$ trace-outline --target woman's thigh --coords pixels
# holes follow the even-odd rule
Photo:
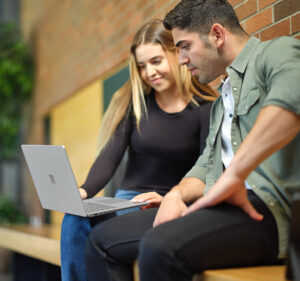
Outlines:
[[[142,193],[142,192],[131,190],[122,189],[118,189],[115,195],[115,198],[118,198],[130,200],[134,197]]]
[[[142,193],[141,192],[132,190],[131,190],[120,189],[116,192],[115,197],[118,198],[130,200],[134,197]],[[131,208],[123,210],[117,211],[116,214],[117,216],[122,215],[133,212],[140,211],[140,208],[138,207],[134,207],[136,208]]]
[[[153,222],[158,208],[143,210],[115,217],[104,221],[93,228],[89,236],[89,240],[107,254],[111,258],[119,262],[133,262],[137,257],[139,243],[147,231],[152,228]]]

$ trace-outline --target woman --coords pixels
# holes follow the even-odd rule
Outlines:
[[[128,147],[128,160],[124,178],[120,187],[116,194],[117,198],[133,199],[133,201],[146,201],[150,203],[147,207],[159,205],[161,199],[186,173],[192,166],[205,147],[205,142],[208,132],[210,106],[216,95],[208,86],[201,85],[192,79],[186,68],[178,66],[176,49],[170,32],[165,30],[161,20],[153,20],[142,27],[135,36],[132,43],[129,61],[130,71],[130,79],[120,90],[116,92],[105,115],[100,129],[99,154],[92,167],[84,184],[80,189],[82,198],[92,197],[109,181]],[[62,224],[61,247],[62,280],[86,280],[85,261],[85,243],[92,226],[106,217],[101,216],[92,221],[86,218],[82,218],[66,214]]]

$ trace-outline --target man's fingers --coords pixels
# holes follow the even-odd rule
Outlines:
[[[263,220],[263,215],[262,215],[256,211],[256,210],[250,202],[249,201],[244,205],[242,207],[243,211],[247,213],[252,219],[259,221]]]
[[[184,216],[189,214],[195,211],[206,207],[205,202],[205,201],[204,197],[199,199],[191,205],[183,212],[181,216]]]
[[[202,197],[204,198],[201,198],[188,207],[187,210],[184,211],[181,216],[185,216],[197,210],[199,210],[210,206],[215,204],[209,204],[209,203],[206,197]],[[256,210],[251,203],[247,200],[247,201],[244,205],[240,206],[244,212],[248,214],[252,219],[259,221],[263,220],[263,215],[262,215],[256,211]]]

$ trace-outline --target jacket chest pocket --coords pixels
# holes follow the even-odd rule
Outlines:
[[[242,100],[240,102],[237,108],[237,115],[240,123],[242,123],[250,130],[252,127],[261,109],[262,102],[260,98],[260,94],[258,89],[254,89],[254,90],[249,91],[246,97]]]

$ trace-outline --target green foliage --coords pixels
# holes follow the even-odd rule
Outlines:
[[[19,137],[20,123],[22,116],[22,106],[30,97],[33,86],[34,66],[32,57],[28,48],[21,39],[21,35],[17,28],[12,24],[6,24],[2,23],[0,26],[0,150],[0,157],[7,158],[11,158],[16,150],[17,150],[20,143]]]
[[[0,224],[5,223],[26,223],[27,221],[26,217],[16,208],[14,203],[10,200],[4,197],[0,197]]]

